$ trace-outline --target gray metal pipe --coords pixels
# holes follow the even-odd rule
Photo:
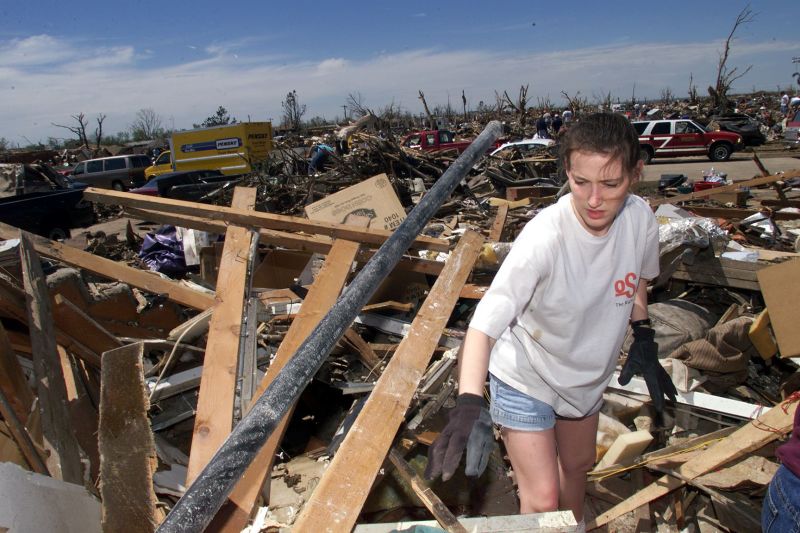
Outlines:
[[[188,532],[202,532],[211,521],[260,449],[313,377],[332,349],[386,276],[391,272],[414,240],[478,159],[501,134],[501,123],[492,121],[460,157],[450,166],[391,236],[364,266],[327,314],[298,349],[295,354],[232,432],[158,528],[158,533]]]

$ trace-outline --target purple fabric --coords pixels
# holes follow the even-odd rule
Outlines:
[[[798,408],[795,413],[793,432],[790,438],[787,442],[777,449],[776,455],[787,468],[797,476],[800,477],[800,408]]]

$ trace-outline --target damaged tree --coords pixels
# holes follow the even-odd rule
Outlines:
[[[302,124],[302,117],[306,112],[306,105],[300,104],[298,98],[296,89],[290,92],[289,92],[281,105],[283,110],[283,125],[288,129],[294,131],[299,131]]]
[[[736,31],[741,25],[751,22],[756,18],[748,3],[738,15],[730,32],[725,41],[724,47],[719,60],[715,86],[713,87],[709,86],[708,92],[712,99],[712,106],[716,109],[723,112],[729,108],[730,104],[728,98],[728,93],[734,81],[738,80],[747,74],[751,70],[752,65],[747,66],[743,71],[738,72],[738,66],[728,70],[727,63],[729,56],[731,42]]]
[[[86,128],[88,124],[86,120],[85,114],[81,112],[77,115],[70,116],[79,124],[76,126],[69,126],[52,123],[53,126],[66,129],[68,130],[78,137],[78,140],[82,146],[87,148],[89,147],[89,143],[86,132]]]

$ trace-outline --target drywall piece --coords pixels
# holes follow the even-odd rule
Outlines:
[[[154,441],[148,416],[149,403],[145,392],[142,361],[144,345],[137,343],[105,352],[102,357],[102,367],[100,413],[98,436],[101,463],[100,488],[103,504],[102,526],[105,533],[124,531],[128,533],[152,533],[163,517],[162,512],[156,508],[157,499],[153,490],[152,473],[157,463]]]
[[[519,515],[470,518],[459,519],[461,523],[469,533],[554,533],[560,532],[569,533],[580,531],[570,510],[553,512]],[[437,527],[436,521],[407,521],[394,523],[378,524],[363,524],[355,527],[354,533],[389,533],[393,531],[404,531],[414,526]]]
[[[0,531],[11,533],[49,532],[72,533],[101,533],[101,503],[82,486],[65,482],[46,476],[26,471],[10,463],[0,463]]]
[[[634,458],[642,453],[653,440],[652,435],[647,431],[642,430],[620,435],[614,442],[596,466],[594,470],[601,470],[617,464],[626,464]]]
[[[800,259],[796,259],[758,270],[757,276],[764,299],[769,312],[769,317],[780,351],[780,356],[784,358],[800,356],[800,330],[797,326],[797,303],[800,299]]]

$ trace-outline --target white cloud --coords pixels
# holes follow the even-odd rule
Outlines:
[[[236,118],[280,121],[281,103],[288,91],[296,89],[301,102],[308,106],[308,118],[315,115],[338,116],[349,92],[360,92],[372,109],[393,102],[417,113],[420,109],[417,90],[423,90],[430,105],[460,102],[461,91],[465,89],[470,107],[480,101],[493,102],[495,89],[515,94],[519,86],[529,84],[529,98],[548,97],[557,105],[562,89],[589,97],[608,92],[626,98],[635,81],[637,96],[657,97],[662,87],[672,87],[674,93],[682,93],[691,71],[700,90],[713,80],[721,42],[713,41],[677,44],[663,43],[628,43],[544,53],[416,50],[399,53],[384,53],[363,61],[336,56],[317,61],[292,61],[287,58],[246,53],[244,43],[217,43],[205,47],[206,56],[171,66],[152,66],[139,59],[145,54],[130,47],[96,49],[44,35],[0,43],[0,101],[4,101],[4,116],[0,124],[0,136],[24,143],[23,136],[35,141],[67,133],[49,124],[69,122],[70,115],[83,112],[92,119],[98,112],[108,115],[103,129],[111,133],[125,129],[139,108],[151,107],[177,127],[188,127],[210,115],[221,104]],[[742,87],[774,87],[776,83],[789,83],[772,67],[798,48],[798,42],[749,43],[737,41],[732,51],[731,65],[754,64],[752,72],[742,79]]]

